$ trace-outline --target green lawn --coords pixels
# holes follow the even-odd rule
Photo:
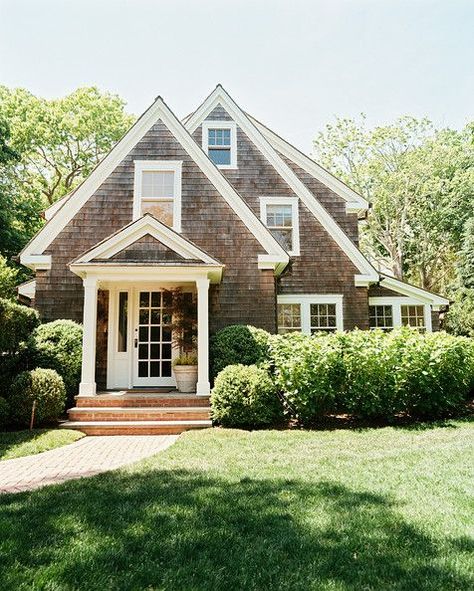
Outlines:
[[[69,430],[49,429],[37,429],[30,431],[0,432],[0,460],[5,460],[35,454],[59,447],[73,442],[83,437],[83,434],[76,431]]]
[[[472,527],[474,520],[472,491],[474,480],[474,423],[454,422],[433,428],[314,431],[270,431],[250,432],[217,429],[185,434],[165,452],[131,468],[28,493],[0,497],[0,589],[7,590],[206,590],[355,590],[460,591],[474,588]]]

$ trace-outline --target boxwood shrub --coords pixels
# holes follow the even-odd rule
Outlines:
[[[38,367],[54,369],[63,379],[67,394],[69,404],[73,404],[73,397],[77,395],[81,376],[82,350],[82,326],[73,321],[61,319],[38,326],[33,332],[28,342],[28,351],[30,367]]]
[[[34,370],[26,371],[19,374],[14,381],[11,388],[10,406],[12,421],[16,424],[22,426],[29,426],[33,403],[36,399],[35,426],[54,423],[58,420],[65,408],[66,393],[63,380],[57,372],[51,369],[38,368]]]
[[[0,298],[0,353],[3,355],[12,355],[17,353],[22,343],[27,340],[34,328],[40,324],[38,312],[33,309],[13,302],[12,301]]]
[[[217,423],[227,427],[262,427],[275,424],[283,418],[283,409],[275,387],[266,369],[255,365],[247,365],[238,364],[228,366],[221,371],[217,377],[211,395],[211,401],[212,417]]]
[[[269,354],[268,347],[270,336],[268,332],[251,326],[241,325],[231,325],[217,332],[210,340],[211,377],[215,378],[222,369],[229,365],[238,364],[246,365],[257,364],[268,359]]]

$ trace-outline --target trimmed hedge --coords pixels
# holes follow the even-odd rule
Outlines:
[[[58,320],[43,324],[37,327],[32,334],[28,342],[29,366],[53,369],[63,378],[68,398],[68,403],[73,404],[73,397],[77,394],[81,376],[82,350],[82,326],[71,320]]]
[[[225,427],[263,427],[277,423],[283,416],[283,409],[274,385],[267,371],[263,368],[252,365],[237,364],[228,366],[220,372],[216,380],[211,396],[212,419]]]
[[[55,423],[65,410],[66,393],[63,380],[57,372],[51,369],[38,368],[34,370],[22,372],[17,376],[12,385],[11,390],[10,407],[12,419],[16,425],[29,426],[33,403],[36,399],[35,426]]]
[[[229,365],[239,364],[246,365],[257,364],[268,359],[269,355],[269,340],[271,335],[265,331],[252,326],[240,325],[230,325],[216,333],[210,340],[211,377],[215,378],[219,372]]]
[[[0,298],[0,353],[8,355],[13,355],[19,351],[21,344],[27,340],[31,332],[40,324],[38,312],[31,308],[12,302],[12,301]]]

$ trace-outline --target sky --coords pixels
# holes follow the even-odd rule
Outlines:
[[[0,84],[26,88],[37,95],[49,98],[64,96],[78,87],[93,85],[124,97],[128,111],[139,115],[159,94],[180,118],[193,110],[220,82],[243,108],[303,150],[310,153],[313,137],[337,116],[352,117],[364,112],[371,126],[389,123],[401,115],[427,116],[439,126],[460,127],[474,118],[474,0],[91,0],[0,0]]]

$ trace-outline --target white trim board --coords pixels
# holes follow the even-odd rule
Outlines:
[[[45,250],[87,201],[153,125],[161,120],[229,205],[240,218],[268,254],[289,258],[286,253],[223,175],[219,171],[171,111],[160,96],[155,101],[83,182],[50,220],[25,247],[20,256],[20,261],[28,267],[27,256],[42,254]]]
[[[186,127],[191,134],[198,128],[217,105],[222,106],[247,136],[306,206],[348,257],[361,274],[367,277],[367,282],[378,282],[379,274],[357,247],[350,239],[329,213],[319,202],[310,191],[285,162],[255,125],[219,84],[215,89],[186,122]]]
[[[406,283],[393,277],[382,277],[380,283],[381,286],[406,296],[414,298],[420,303],[429,303],[435,306],[448,306],[450,302],[447,298],[434,294],[423,289]]]
[[[202,125],[202,147],[204,152],[209,156],[208,133],[209,129],[226,129],[230,130],[231,139],[230,148],[230,165],[216,165],[218,169],[225,169],[229,170],[238,168],[237,161],[237,127],[234,121],[220,120],[205,120]],[[215,148],[219,146],[211,146]]]
[[[248,113],[247,116],[269,142],[277,151],[330,189],[335,193],[346,201],[346,213],[357,213],[362,210],[367,210],[370,206],[369,202],[356,192],[325,169],[315,161],[278,135]]]

